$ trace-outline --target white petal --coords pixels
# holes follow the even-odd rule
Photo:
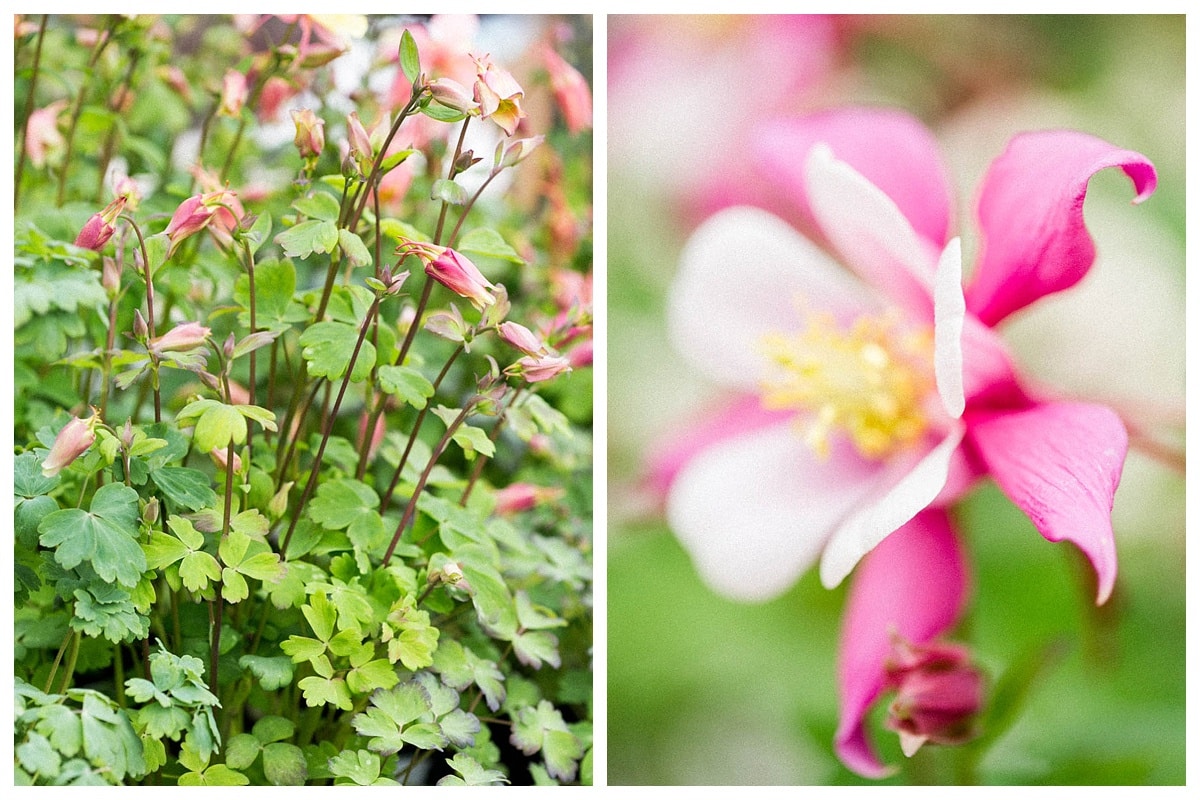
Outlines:
[[[818,461],[791,424],[783,424],[727,439],[700,452],[678,473],[668,498],[667,518],[676,535],[692,557],[702,578],[717,592],[742,601],[765,601],[785,591],[817,558],[828,537],[845,515],[869,493],[878,479],[878,465],[858,458],[849,445],[835,448],[828,461]]]
[[[804,315],[800,306],[850,317],[872,307],[870,292],[847,271],[783,221],[759,208],[739,207],[719,211],[696,229],[685,247],[669,294],[668,323],[674,346],[701,372],[717,382],[756,390],[767,362],[759,350],[762,337],[769,332],[788,332],[802,329]]]
[[[828,588],[834,588],[850,573],[861,558],[890,534],[906,523],[933,501],[946,484],[951,458],[963,438],[965,426],[956,422],[943,441],[927,452],[916,451],[911,457],[894,459],[889,463],[886,476],[880,485],[881,494],[868,500],[864,506],[841,524],[830,540],[821,558],[820,573],[822,583]]]
[[[935,376],[938,390],[947,413],[953,418],[960,418],[965,405],[963,374],[963,353],[962,338],[965,315],[965,301],[962,286],[962,259],[960,238],[956,237],[947,244],[938,262],[934,288]]]
[[[934,272],[933,254],[894,202],[883,192],[849,165],[836,159],[830,147],[822,143],[811,148],[806,165],[806,184],[813,213],[821,229],[849,267],[855,271],[868,283],[889,295],[904,307],[923,314],[929,311]]]

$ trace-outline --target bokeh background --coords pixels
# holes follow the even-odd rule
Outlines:
[[[974,571],[974,595],[957,638],[970,642],[993,684],[1021,689],[991,700],[1010,720],[971,754],[929,746],[909,760],[875,718],[873,737],[885,761],[902,767],[887,783],[1180,784],[1185,780],[1184,357],[1184,17],[1176,16],[608,17],[609,325],[608,779],[611,784],[865,784],[833,757],[831,743],[837,720],[834,658],[845,587],[827,592],[812,573],[775,602],[749,606],[723,600],[702,585],[662,518],[661,500],[644,481],[646,451],[718,397],[673,354],[664,331],[664,298],[688,233],[711,210],[715,186],[743,179],[740,140],[756,119],[860,102],[898,106],[918,116],[934,131],[957,187],[957,224],[968,266],[977,243],[972,200],[987,165],[1018,131],[1054,127],[1077,128],[1147,155],[1160,171],[1158,193],[1140,207],[1130,207],[1130,184],[1114,169],[1093,178],[1085,214],[1098,248],[1098,262],[1083,283],[1016,316],[1002,328],[1024,371],[1067,393],[1112,404],[1144,434],[1143,447],[1131,451],[1113,513],[1121,569],[1115,598],[1099,611],[1091,605],[1085,563],[1070,545],[1050,545],[989,481],[978,486],[956,510]]]

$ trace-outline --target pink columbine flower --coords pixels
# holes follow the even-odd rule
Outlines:
[[[480,118],[491,118],[510,137],[515,131],[521,119],[526,116],[522,106],[523,90],[511,73],[496,66],[488,56],[476,59],[477,78],[474,85],[474,99],[480,105]]]
[[[352,111],[347,116],[347,131],[350,153],[358,162],[361,168],[364,164],[369,165],[374,155],[373,148],[370,137],[358,116],[357,111]]]
[[[472,91],[453,79],[443,77],[431,81],[428,86],[433,100],[442,105],[464,114],[470,114],[479,110],[479,104],[474,98]]]
[[[66,99],[53,102],[43,108],[35,110],[31,113],[27,122],[25,145],[26,153],[32,164],[39,168],[45,164],[50,151],[58,150],[65,144],[65,140],[58,128],[58,117],[68,104]]]
[[[495,511],[498,515],[507,516],[529,510],[539,505],[560,499],[564,494],[564,490],[560,487],[545,487],[523,482],[517,482],[495,491],[496,503]]]
[[[529,383],[535,383],[550,380],[566,372],[570,372],[572,367],[570,360],[562,356],[548,354],[537,356],[527,356],[520,359],[505,370],[506,374],[522,377]]]
[[[586,80],[581,73],[565,60],[549,44],[542,47],[542,59],[550,77],[551,85],[567,128],[572,133],[578,133],[591,127],[592,123],[592,96]]]
[[[495,288],[469,259],[451,248],[432,244],[407,241],[400,245],[396,252],[401,255],[417,255],[425,265],[425,273],[460,296],[469,300],[480,311],[496,301],[490,291]]]
[[[42,465],[43,476],[53,477],[69,465],[90,448],[96,439],[95,428],[99,421],[99,415],[94,413],[89,419],[73,418],[59,431]]]
[[[223,78],[218,114],[235,118],[239,116],[249,95],[249,88],[246,75],[238,70],[228,69]]]
[[[195,322],[187,322],[178,325],[166,333],[150,340],[147,346],[150,351],[160,356],[165,353],[187,351],[205,345],[212,330]]]
[[[208,227],[217,212],[224,210],[227,215],[233,215],[222,207],[233,196],[229,191],[221,190],[190,197],[178,206],[165,230],[170,242],[170,249],[172,253],[182,240]]]
[[[1128,444],[1120,417],[1106,407],[1034,393],[1020,382],[995,326],[1013,312],[1081,280],[1094,261],[1094,247],[1081,214],[1088,181],[1100,169],[1119,166],[1133,182],[1138,203],[1154,192],[1157,174],[1147,158],[1080,132],[1046,131],[1017,135],[986,173],[978,197],[979,257],[964,293],[960,241],[949,236],[951,201],[945,172],[930,133],[904,113],[880,109],[848,109],[781,121],[761,128],[753,145],[772,181],[791,196],[795,217],[820,245],[770,213],[750,207],[729,207],[704,222],[686,246],[670,298],[669,319],[674,343],[698,371],[738,392],[738,411],[716,416],[661,460],[657,479],[668,488],[667,517],[708,584],[731,597],[752,601],[773,598],[817,562],[823,584],[837,586],[865,555],[889,546],[885,567],[859,570],[855,596],[887,598],[883,607],[860,614],[851,602],[839,662],[843,712],[835,744],[842,760],[864,776],[884,774],[863,733],[864,711],[882,690],[891,629],[921,645],[954,624],[961,606],[965,578],[944,506],[982,475],[990,475],[1048,541],[1072,541],[1088,556],[1097,574],[1100,604],[1113,592],[1117,564],[1110,512]],[[929,566],[902,585],[897,571],[915,541],[946,564],[938,575]]]
[[[75,246],[90,249],[98,252],[103,249],[105,245],[115,232],[115,221],[125,208],[127,201],[127,197],[123,195],[118,197],[101,211],[91,216],[87,221],[74,242]]]

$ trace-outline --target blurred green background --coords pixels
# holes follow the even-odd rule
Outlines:
[[[957,231],[963,235],[967,264],[977,243],[972,204],[981,175],[1014,132],[1045,127],[1073,127],[1146,154],[1159,170],[1159,192],[1141,207],[1130,207],[1130,184],[1113,169],[1096,176],[1084,211],[1099,251],[1096,267],[1082,284],[1018,317],[1003,330],[1025,372],[1067,393],[1117,405],[1169,452],[1182,456],[1184,399],[1184,20],[1182,16],[904,16],[813,19],[788,27],[794,61],[772,66],[761,28],[781,20],[609,16],[608,508],[608,779],[610,784],[867,784],[839,764],[830,747],[837,720],[835,648],[846,587],[827,592],[812,573],[781,598],[763,605],[732,604],[704,587],[661,517],[661,503],[642,481],[647,446],[719,397],[673,354],[664,331],[663,304],[680,249],[701,215],[695,197],[698,176],[712,177],[714,154],[733,154],[753,118],[855,103],[894,104],[922,118],[938,138],[958,190]],[[1183,784],[1185,777],[1185,653],[1184,482],[1182,466],[1133,450],[1113,509],[1120,564],[1117,593],[1104,609],[1093,608],[1086,562],[1068,545],[1050,545],[989,481],[982,484],[955,509],[974,573],[974,594],[957,638],[971,643],[993,684],[1022,672],[1011,725],[975,749],[925,747],[913,760],[902,757],[895,736],[881,729],[878,703],[870,732],[884,760],[902,768],[884,783],[1097,784]]]

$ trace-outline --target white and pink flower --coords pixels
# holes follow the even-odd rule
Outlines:
[[[896,634],[921,646],[954,625],[965,600],[966,567],[944,508],[978,478],[989,474],[1049,541],[1072,541],[1088,556],[1098,576],[1098,604],[1113,592],[1117,563],[1110,514],[1128,443],[1121,419],[1106,407],[1035,394],[1021,383],[994,325],[1043,296],[1071,287],[1088,272],[1095,252],[1081,212],[1089,178],[1100,169],[1119,166],[1133,182],[1137,203],[1153,193],[1157,175],[1146,157],[1076,131],[1047,131],[1017,135],[985,175],[978,198],[979,258],[964,292],[960,239],[950,237],[951,193],[932,136],[904,113],[881,109],[848,109],[775,122],[758,130],[755,151],[777,186],[790,197],[800,234],[792,225],[761,209],[741,206],[723,209],[698,227],[685,249],[670,297],[669,321],[675,345],[697,370],[738,393],[734,404],[658,455],[654,477],[667,493],[667,518],[705,580],[717,591],[739,600],[760,601],[776,596],[816,563],[825,586],[837,586],[866,557],[853,586],[839,660],[842,715],[835,746],[844,763],[865,776],[886,773],[864,737],[864,714],[886,685],[885,664]]]

